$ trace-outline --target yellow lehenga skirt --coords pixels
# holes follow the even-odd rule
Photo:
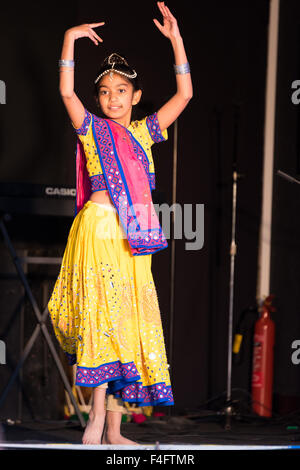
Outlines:
[[[107,394],[112,394],[125,402],[134,403],[139,406],[165,406],[174,404],[167,361],[163,331],[157,294],[151,270],[152,255],[133,256],[119,221],[119,215],[114,207],[88,201],[76,216],[70,230],[58,277],[48,304],[48,309],[56,337],[67,356],[70,364],[76,364],[76,385],[87,387],[94,387],[108,382]]]

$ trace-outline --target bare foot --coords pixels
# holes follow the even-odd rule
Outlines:
[[[133,441],[126,438],[120,434],[113,434],[105,432],[103,433],[102,444],[127,445],[139,445],[138,443]]]
[[[105,419],[105,414],[98,415],[94,416],[93,414],[90,414],[88,422],[84,433],[82,439],[82,443],[87,445],[90,444],[90,445],[95,444],[93,445],[101,444],[101,438],[103,431]]]

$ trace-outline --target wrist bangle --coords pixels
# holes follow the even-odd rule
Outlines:
[[[74,67],[75,62],[73,61],[75,60],[59,60],[59,66],[62,67]]]
[[[175,74],[183,74],[190,73],[190,67],[188,61],[187,63],[179,65],[174,65],[174,68]]]

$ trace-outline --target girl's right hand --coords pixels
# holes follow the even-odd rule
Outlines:
[[[71,36],[74,40],[85,37],[89,37],[97,46],[99,42],[103,42],[103,40],[97,35],[93,29],[94,28],[96,28],[105,24],[105,22],[100,22],[102,23],[81,24],[83,25],[76,26],[71,28],[66,31],[65,35],[67,36]]]

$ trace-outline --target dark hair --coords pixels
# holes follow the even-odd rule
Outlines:
[[[114,53],[109,56],[105,59],[101,65],[100,69],[98,70],[97,77],[107,70],[111,70],[113,61],[115,63],[114,68],[116,72],[120,71],[129,75],[134,75],[135,69],[128,65],[128,64],[124,57]],[[134,91],[142,90],[142,85],[139,76],[138,74],[135,78],[132,78],[124,76],[124,79],[131,83],[133,87]],[[101,79],[95,83],[94,91],[95,97],[98,97],[99,91],[99,86],[101,82]]]

